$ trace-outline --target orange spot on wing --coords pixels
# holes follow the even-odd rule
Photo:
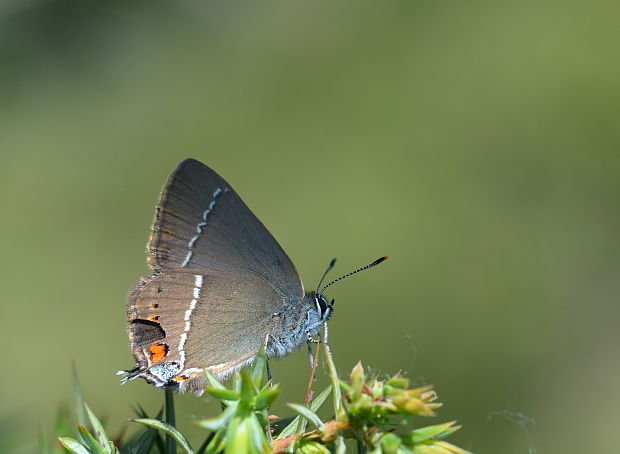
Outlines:
[[[157,343],[159,344],[153,344],[149,349],[149,350],[151,354],[151,360],[154,362],[158,362],[164,359],[166,356],[169,350],[167,345],[162,343]]]
[[[180,375],[176,377],[175,377],[174,381],[178,382],[182,382],[188,380],[189,378],[189,377],[181,375]]]
[[[160,316],[158,315],[152,315],[148,317],[148,320],[152,322],[157,322],[159,320]]]

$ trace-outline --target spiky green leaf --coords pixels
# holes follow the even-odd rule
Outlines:
[[[109,439],[106,434],[102,424],[86,403],[84,403],[84,407],[85,407],[88,418],[96,439],[103,448],[106,454],[110,454],[112,451],[109,447]]]
[[[402,436],[403,443],[410,445],[422,442],[431,439],[444,438],[450,435],[459,429],[461,427],[456,425],[456,421],[451,421],[451,422],[430,426],[414,430]]]
[[[191,447],[189,443],[183,435],[174,427],[162,421],[157,420],[153,419],[145,419],[142,418],[138,419],[133,419],[129,421],[137,422],[164,432],[174,439],[181,448],[188,454],[195,454]]]
[[[339,380],[337,370],[332,357],[330,348],[328,344],[324,344],[324,352],[325,360],[327,364],[330,378],[333,389],[333,400],[334,413],[337,420],[343,420],[345,417],[344,411],[342,407],[342,399],[339,384]]]
[[[260,392],[253,398],[252,405],[255,410],[260,411],[269,408],[278,396],[281,390],[278,385],[274,385],[268,387]]]
[[[322,391],[310,404],[310,409],[315,413],[319,410],[331,393],[332,389],[332,385],[330,385]],[[275,439],[281,439],[290,435],[294,434],[298,426],[299,421],[301,417],[298,416],[286,426],[278,435]]]
[[[240,394],[236,391],[224,388],[207,387],[206,390],[208,393],[219,400],[226,401],[236,401],[240,399]]]
[[[233,406],[229,406],[218,416],[214,418],[208,418],[196,421],[196,424],[200,426],[209,430],[214,431],[218,430],[227,426],[230,421],[236,412],[236,408]]]
[[[318,415],[308,408],[302,405],[291,403],[287,403],[287,407],[291,408],[301,415],[309,421],[313,423],[319,430],[323,430],[324,426],[323,422],[321,420]]]
[[[90,452],[98,454],[106,454],[106,450],[93,436],[85,427],[78,423],[78,428],[81,436],[85,444],[89,449]]]
[[[58,437],[59,442],[61,443],[63,447],[69,451],[74,454],[90,454],[86,447],[85,447],[80,443],[76,440],[68,437]]]
[[[254,361],[251,371],[251,378],[253,382],[257,388],[261,388],[265,384],[267,380],[267,358],[265,354],[264,349],[261,350]]]
[[[241,372],[241,391],[240,393],[241,397],[241,401],[249,406],[252,399],[258,392],[258,388],[257,388],[252,380],[249,370],[245,367]]]
[[[204,371],[204,372],[210,387],[220,389],[227,389],[216,377],[207,370]]]
[[[74,410],[75,418],[78,424],[85,426],[86,424],[85,410],[84,401],[79,380],[75,363],[72,362],[73,393],[74,399]]]

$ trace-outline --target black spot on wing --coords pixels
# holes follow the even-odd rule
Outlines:
[[[136,347],[141,348],[147,346],[149,346],[154,343],[165,338],[165,332],[159,323],[153,321],[142,319],[135,319],[130,322],[129,329],[132,334]]]

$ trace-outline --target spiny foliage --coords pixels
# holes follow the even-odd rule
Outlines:
[[[175,454],[178,449],[188,454],[251,454],[282,453],[309,454],[345,453],[348,449],[345,440],[355,440],[358,452],[381,454],[469,454],[444,439],[460,428],[455,422],[450,422],[418,428],[412,428],[419,417],[432,417],[441,405],[431,386],[410,387],[409,380],[398,375],[385,380],[367,377],[361,364],[356,365],[345,382],[339,379],[329,351],[324,348],[331,384],[309,403],[288,405],[297,415],[287,426],[269,416],[268,409],[280,393],[280,387],[267,381],[267,358],[261,353],[251,368],[245,369],[235,376],[230,387],[225,386],[207,371],[208,384],[206,391],[221,402],[224,410],[216,417],[199,420],[195,423],[211,432],[198,450],[194,450],[170,417],[162,419],[161,414],[149,419],[142,409],[137,410],[139,417],[131,420],[146,427],[132,438],[120,444],[110,440],[102,424],[81,398],[76,385],[77,416],[82,420],[77,422],[79,438],[57,437],[63,448],[49,450],[43,441],[40,445],[40,454],[67,452],[77,454]],[[334,416],[324,422],[317,413],[331,395]],[[171,414],[171,408],[167,408],[167,415]]]

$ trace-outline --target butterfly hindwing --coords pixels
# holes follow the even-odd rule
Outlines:
[[[154,274],[142,280],[129,294],[129,324],[131,347],[139,367],[138,375],[157,385],[163,386],[174,380],[178,381],[182,388],[200,392],[204,385],[203,368],[221,378],[227,377],[244,365],[252,361],[263,343],[277,339],[267,339],[264,333],[278,333],[286,306],[298,304],[300,301],[290,300],[261,276],[254,274],[224,272],[220,271],[199,273],[198,271],[182,270]],[[171,374],[162,378],[161,366],[167,367]]]

